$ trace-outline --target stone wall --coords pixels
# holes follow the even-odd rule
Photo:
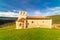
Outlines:
[[[28,20],[28,28],[39,28],[37,27],[42,28],[52,28],[52,20]]]

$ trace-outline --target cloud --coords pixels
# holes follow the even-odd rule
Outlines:
[[[43,11],[43,12],[40,10],[32,10],[26,11],[29,13],[29,17],[30,15],[33,16],[47,16],[56,15],[60,15],[60,7],[55,7],[53,8],[48,8]],[[18,17],[18,13],[14,11],[18,11],[17,10],[13,10],[13,12],[8,11],[10,12],[0,12],[0,17]],[[21,11],[21,10],[20,9],[20,11]]]
[[[44,16],[48,16],[55,15],[60,15],[60,7],[56,7],[52,8],[47,8],[45,13],[44,11]]]
[[[36,10],[32,12],[34,17],[35,16],[37,16],[35,15],[40,16],[49,16],[56,15],[60,15],[60,7],[55,7],[53,8],[48,8],[43,11],[37,10]]]
[[[39,10],[35,10],[37,11],[34,11],[34,15],[39,16],[37,15],[41,15],[41,12]]]
[[[17,10],[12,10],[15,12]]]
[[[17,17],[19,15],[17,13],[11,12],[0,12],[0,17]]]

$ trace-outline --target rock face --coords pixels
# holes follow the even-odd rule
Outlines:
[[[25,11],[19,11],[18,18],[16,22],[16,29],[20,29],[31,28],[52,28],[52,19],[49,17],[36,16],[27,16],[27,12]]]

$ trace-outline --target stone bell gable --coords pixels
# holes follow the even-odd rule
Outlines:
[[[16,22],[16,29],[24,29],[25,24],[24,24],[26,20],[27,16],[27,12],[23,11],[19,11],[18,18]]]
[[[18,18],[18,20],[22,18],[26,19],[27,15],[27,12],[23,11],[19,11]]]

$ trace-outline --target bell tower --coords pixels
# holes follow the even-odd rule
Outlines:
[[[16,22],[16,29],[25,29],[26,28],[26,24],[27,12],[25,11],[19,11],[18,18]]]
[[[25,11],[19,11],[18,17],[19,19],[24,18],[25,20],[27,16],[27,12]]]

